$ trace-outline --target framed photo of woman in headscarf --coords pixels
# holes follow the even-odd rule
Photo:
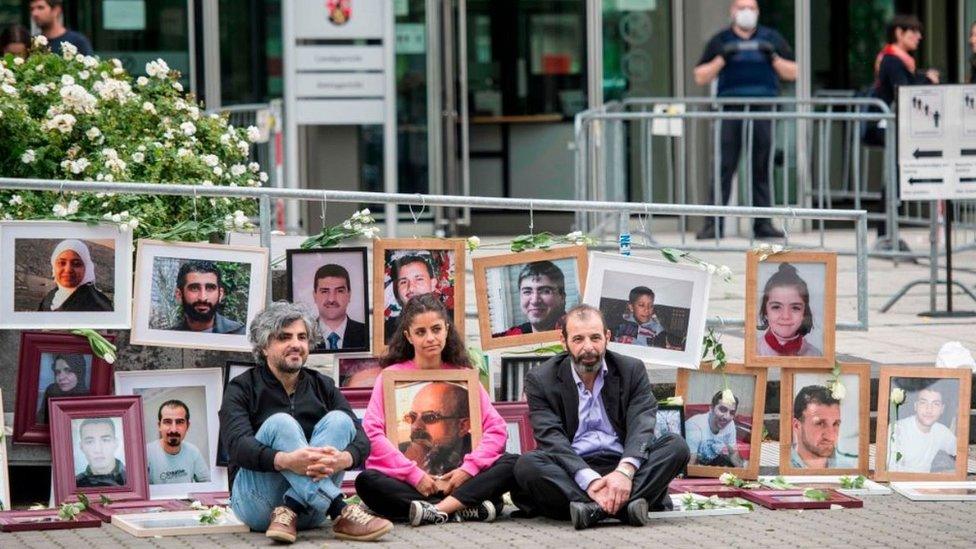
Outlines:
[[[72,329],[81,326],[96,329],[126,329],[130,327],[130,310],[132,267],[132,235],[113,224],[92,225],[81,223],[45,221],[0,221],[0,287],[5,288],[0,294],[0,329]]]

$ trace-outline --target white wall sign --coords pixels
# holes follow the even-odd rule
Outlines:
[[[976,198],[976,85],[928,85],[923,86],[903,86],[899,88],[897,107],[898,125],[898,153],[900,194],[901,200],[931,200]]]

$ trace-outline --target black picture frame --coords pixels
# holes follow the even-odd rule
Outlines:
[[[659,404],[657,408],[654,434],[656,439],[666,433],[675,433],[680,435],[682,439],[685,439],[685,413],[683,405],[663,405]],[[678,421],[678,431],[671,430],[665,431],[658,429],[662,419],[662,412],[666,412],[677,413]],[[684,466],[678,476],[687,477],[687,466]]]
[[[531,368],[540,365],[552,357],[554,355],[528,355],[524,356],[501,356],[501,382],[499,394],[495,400],[502,402],[516,402],[524,400],[523,396],[525,376]]]

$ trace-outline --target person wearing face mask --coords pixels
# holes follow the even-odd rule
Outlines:
[[[796,79],[797,69],[790,46],[777,31],[758,24],[759,8],[756,0],[732,0],[730,10],[732,25],[714,35],[708,43],[694,71],[695,82],[699,85],[708,85],[717,79],[717,95],[722,98],[739,97],[748,98],[777,97],[780,91],[780,80],[792,81]],[[768,178],[771,147],[771,125],[769,120],[755,120],[753,124],[753,143],[752,172],[753,206],[768,208],[771,204],[770,183]],[[721,130],[721,205],[728,203],[731,193],[732,178],[738,166],[742,143],[743,120],[724,120],[719,122]],[[755,218],[752,232],[756,238],[781,238],[785,235],[773,226],[768,218]],[[722,222],[716,231],[713,218],[706,218],[705,226],[696,234],[698,239],[722,238]],[[726,111],[745,111],[745,105],[723,105]],[[768,111],[769,107],[750,106],[749,111]],[[709,202],[717,204],[717,199],[713,196]]]
[[[541,515],[558,520],[571,520],[576,529],[585,529],[612,517],[632,526],[644,526],[649,520],[648,513],[672,508],[667,486],[684,468],[689,459],[688,447],[679,435],[670,433],[655,437],[657,403],[652,393],[643,361],[606,350],[611,335],[600,310],[590,305],[583,304],[570,309],[561,335],[567,351],[530,370],[525,379],[525,388],[537,449],[520,457],[515,468],[515,476],[524,498],[514,501],[527,516]]]
[[[50,290],[42,300],[38,307],[38,311],[62,311],[79,312],[112,311],[114,307],[112,301],[103,293],[95,287],[95,265],[91,258],[88,246],[80,240],[70,239],[60,242],[51,254],[52,275],[57,288]]]

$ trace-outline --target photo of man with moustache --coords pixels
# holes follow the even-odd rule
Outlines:
[[[150,484],[172,484],[210,481],[210,470],[199,449],[185,439],[190,426],[190,409],[183,401],[173,399],[162,403],[158,410],[158,426],[159,439],[148,443],[146,451]]]
[[[225,317],[217,311],[225,296],[225,289],[222,283],[220,272],[214,262],[202,260],[191,260],[182,264],[178,273],[175,294],[175,301],[182,305],[183,314],[178,323],[168,329],[173,330],[223,334],[244,335],[246,326],[241,322]]]

